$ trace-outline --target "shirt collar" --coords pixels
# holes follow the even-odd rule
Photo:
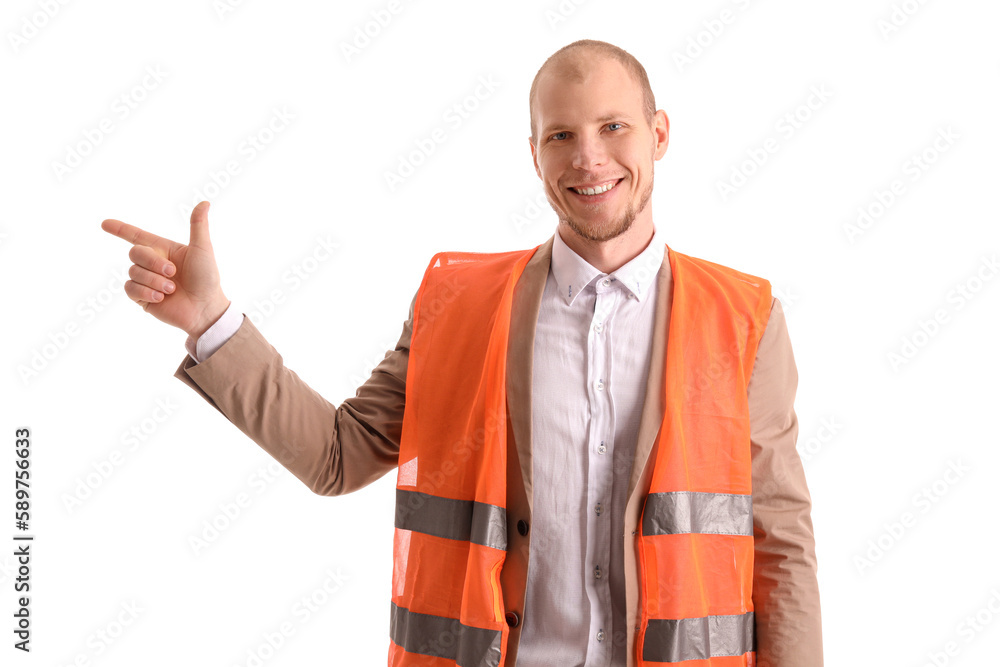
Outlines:
[[[568,305],[572,304],[579,293],[596,278],[606,275],[591,265],[567,245],[557,229],[552,249],[551,269],[558,286],[560,295]],[[614,278],[641,303],[652,290],[657,273],[661,267],[665,251],[665,242],[660,233],[654,226],[654,234],[650,242],[642,252],[617,270],[607,275]]]

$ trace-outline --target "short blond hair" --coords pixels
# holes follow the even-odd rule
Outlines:
[[[640,62],[633,56],[619,47],[603,41],[586,39],[576,41],[561,48],[550,56],[536,73],[529,92],[529,109],[532,145],[537,143],[535,124],[536,116],[535,111],[537,88],[540,77],[548,68],[557,67],[565,77],[582,82],[585,73],[575,56],[580,51],[616,61],[622,64],[641,91],[644,113],[647,121],[651,126],[656,112],[655,100],[646,71]]]

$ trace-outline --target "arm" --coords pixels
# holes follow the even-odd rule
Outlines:
[[[760,341],[748,391],[751,426],[753,523],[755,542],[753,599],[756,623],[757,659],[759,667],[823,667],[820,604],[810,496],[800,458],[795,447],[799,425],[793,407],[798,377],[784,315],[779,300],[773,299],[768,323]]]
[[[315,493],[322,495],[339,495],[357,490],[376,480],[397,465],[405,395],[405,381],[414,305],[411,301],[410,313],[394,350],[388,353],[353,397],[335,407],[302,381],[295,372],[285,367],[281,357],[246,316],[236,333],[199,364],[188,354],[173,375],[197,392]]]
[[[389,352],[355,396],[334,407],[283,365],[282,358],[245,316],[241,318],[223,292],[209,234],[208,201],[202,201],[192,210],[189,242],[186,246],[113,218],[102,221],[101,229],[132,244],[128,257],[134,262],[124,287],[127,295],[149,314],[188,333],[188,350],[202,361],[198,363],[189,353],[174,374],[195,390],[318,495],[337,495],[361,488],[397,465],[413,307],[394,351]]]

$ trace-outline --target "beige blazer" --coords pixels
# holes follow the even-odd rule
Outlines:
[[[282,358],[246,316],[237,333],[201,364],[187,355],[174,373],[318,495],[342,495],[366,486],[397,466],[414,303],[394,351],[388,353],[353,397],[334,407],[283,365]],[[801,462],[795,447],[798,427],[793,405],[797,382],[797,373],[781,304],[774,298],[767,326],[760,342],[748,392],[751,425],[753,518],[755,545],[753,602],[755,607],[757,662],[763,667],[823,667],[820,606],[810,496]],[[500,579],[511,631],[506,665],[515,666],[526,584],[532,516],[531,378],[534,330],[551,259],[552,237],[531,258],[515,288],[508,353],[508,553]],[[638,573],[634,540],[655,457],[654,444],[663,413],[663,372],[672,290],[668,253],[660,269],[650,374],[628,489],[624,538],[628,619],[628,645],[633,648],[638,627]],[[516,528],[522,519],[530,527],[523,536]],[[630,649],[629,666],[636,664]]]

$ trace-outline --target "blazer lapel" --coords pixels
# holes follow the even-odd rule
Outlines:
[[[663,418],[665,401],[664,394],[666,342],[672,303],[672,275],[669,257],[672,251],[667,246],[660,269],[657,274],[657,298],[654,319],[653,341],[644,403],[641,415],[627,495],[629,507],[634,507],[633,495],[638,485],[643,487],[641,496],[645,497],[645,490],[648,486],[648,478],[643,486],[639,482],[646,470],[646,466]]]
[[[542,297],[550,266],[554,237],[550,237],[546,242],[540,245],[525,267],[515,289],[513,297],[507,363],[507,390],[508,414],[519,460],[529,512],[532,507],[532,464],[531,447],[532,365],[535,330]]]

